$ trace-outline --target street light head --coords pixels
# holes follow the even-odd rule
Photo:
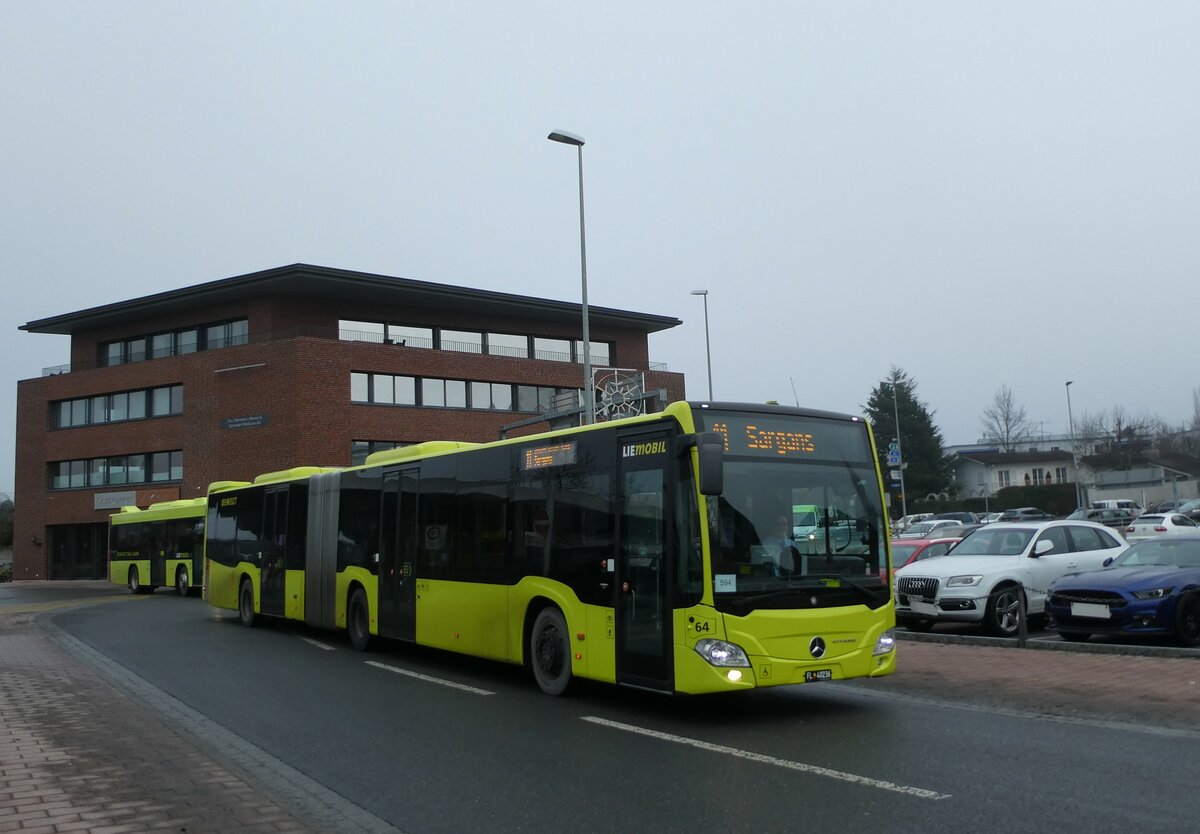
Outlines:
[[[586,143],[583,137],[564,131],[554,131],[549,134],[547,138],[552,141],[577,146],[582,146]]]
[[[691,295],[700,296],[707,296],[708,292],[705,288],[705,290],[694,290],[690,292]]]
[[[1072,382],[1074,381],[1066,381],[1065,385],[1068,386],[1069,386],[1074,383]]]

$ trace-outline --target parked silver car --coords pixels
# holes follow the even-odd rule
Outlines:
[[[1051,521],[1031,524],[990,524],[972,532],[947,554],[907,565],[896,571],[896,622],[921,632],[945,621],[981,623],[988,632],[997,636],[1015,636],[1018,629],[1018,608],[1024,592],[1027,614],[1042,615],[1050,583],[1065,574],[1101,568],[1105,560],[1124,551],[1128,546],[1114,531],[1102,525],[1085,521]]]

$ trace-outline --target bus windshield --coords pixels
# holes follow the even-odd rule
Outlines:
[[[705,415],[716,430],[728,426],[723,493],[707,499],[715,603],[719,609],[741,614],[750,599],[755,607],[794,608],[865,604],[874,609],[887,602],[884,512],[873,458],[863,423],[772,415],[769,422],[742,417],[723,421],[722,415]],[[786,443],[801,450],[763,449],[769,442]],[[749,433],[757,433],[758,445],[751,448],[741,440]],[[760,441],[768,433],[775,441]],[[807,438],[799,442],[778,438]]]

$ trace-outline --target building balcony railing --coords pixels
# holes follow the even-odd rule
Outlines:
[[[331,327],[311,326],[301,326],[271,331],[251,332],[246,336],[221,347],[280,341],[297,338],[311,338],[344,341],[370,342],[419,349],[439,349],[444,351],[483,354],[482,344],[442,340],[440,348],[436,348],[432,339],[418,337],[392,340],[374,331],[353,331]],[[51,376],[115,366],[93,360],[89,360],[42,368],[42,376]],[[489,345],[487,355],[517,358],[530,358],[531,351],[503,345]],[[572,362],[571,353],[537,350],[531,353],[533,359],[545,361]],[[665,362],[649,362],[648,370],[665,372],[670,370]],[[133,363],[168,357],[172,355],[186,355],[185,354],[152,355],[135,358]],[[609,359],[604,356],[599,365],[606,365]],[[593,356],[593,366],[598,364],[597,358]]]

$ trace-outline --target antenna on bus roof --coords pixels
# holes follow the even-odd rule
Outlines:
[[[789,375],[789,381],[791,384],[795,401],[797,407],[799,407],[799,403],[798,398],[795,387],[793,378]]]

